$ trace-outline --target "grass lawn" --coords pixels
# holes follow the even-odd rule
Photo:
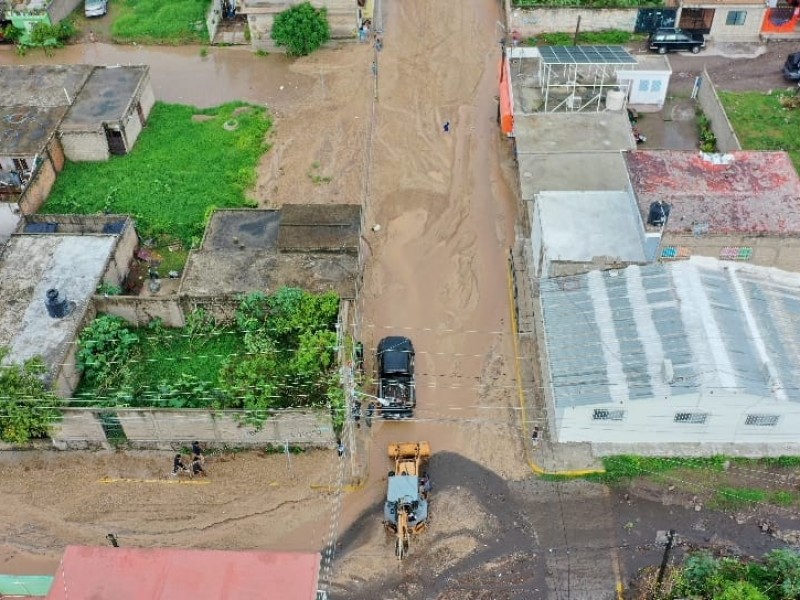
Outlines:
[[[727,114],[743,148],[753,150],[786,150],[791,157],[796,169],[800,170],[800,108],[786,109],[780,103],[780,98],[789,94],[775,93],[769,95],[761,92],[733,92],[719,91],[719,95]]]
[[[219,330],[216,334],[190,335],[187,329],[164,328],[156,330],[146,327],[131,330],[139,337],[136,356],[126,363],[129,374],[126,380],[134,390],[142,394],[158,390],[165,385],[174,385],[183,377],[191,377],[212,387],[217,385],[221,365],[229,356],[244,353],[244,344],[241,334],[232,330]],[[72,402],[75,406],[96,406],[104,403],[102,398],[97,398],[96,390],[87,383],[87,378],[83,378]],[[156,400],[155,406],[170,406],[168,401]],[[132,405],[139,405],[143,401],[134,401]],[[147,406],[151,403],[144,401]]]
[[[107,162],[66,163],[41,213],[118,213],[133,214],[141,237],[176,236],[186,244],[197,243],[202,234],[209,208],[240,207],[248,205],[245,193],[254,184],[256,166],[260,157],[268,148],[264,137],[271,123],[263,108],[237,103],[230,103],[210,109],[199,109],[190,106],[156,103],[145,128],[131,153],[126,156],[114,156]],[[222,126],[233,119],[239,126],[231,132]],[[248,110],[233,116],[235,109],[246,106]]]
[[[209,41],[205,19],[212,0],[117,0],[116,3],[119,7],[118,16],[113,23],[111,31],[114,41],[123,43],[132,42],[155,44],[183,44]]]
[[[578,39],[578,44],[591,45],[618,45],[625,44],[646,39],[646,35],[618,30],[603,30],[605,31],[587,32],[579,32]],[[528,45],[534,46],[539,45],[557,45],[572,46],[574,39],[574,32],[554,32],[550,33],[543,33],[528,39]]]

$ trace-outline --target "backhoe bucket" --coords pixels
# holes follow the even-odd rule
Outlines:
[[[406,458],[412,458],[418,456],[426,459],[430,457],[431,453],[429,442],[406,442],[404,443],[400,443],[390,444],[388,447],[388,454],[391,459],[396,459],[401,457]]]

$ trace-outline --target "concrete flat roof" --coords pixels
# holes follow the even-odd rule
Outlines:
[[[603,111],[597,112],[541,113],[527,115],[515,113],[515,137],[518,153],[541,153],[614,152],[635,149],[635,143],[626,112]]]
[[[788,155],[784,152],[767,152],[745,151],[722,155],[706,155],[696,151],[639,151],[624,153],[632,184],[637,196],[642,217],[645,223],[650,204],[661,199],[672,207],[665,231],[678,233],[699,231],[709,235],[737,233],[787,235],[800,233],[800,179]]]
[[[285,286],[296,287],[317,293],[332,290],[345,298],[353,298],[359,270],[358,249],[360,230],[360,206],[314,205],[307,209],[286,207],[280,210],[217,210],[210,222],[201,248],[191,253],[184,272],[180,293],[191,295],[222,295],[258,291],[271,292]]]
[[[94,68],[90,65],[32,65],[28,66],[0,66],[0,106],[54,107],[69,106],[84,85]]]
[[[626,192],[609,192],[590,191],[586,192],[543,192],[536,196],[535,206],[541,226],[543,246],[546,260],[585,263],[591,262],[595,258],[604,257],[621,262],[632,263],[643,263],[646,259],[645,255],[643,230],[634,199]]]
[[[62,130],[73,130],[94,129],[107,122],[120,121],[125,114],[135,92],[148,70],[148,66],[102,66],[94,69],[69,110],[61,126]]]
[[[16,157],[30,157],[42,151],[56,130],[67,109],[66,107],[35,107],[18,106],[14,107],[0,107],[0,155]]]
[[[625,160],[621,152],[597,153],[518,154],[518,165],[522,198],[527,201],[532,201],[537,193],[544,191],[622,191],[628,188],[629,182]]]
[[[64,347],[73,341],[86,305],[93,295],[116,243],[118,236],[108,235],[85,236],[32,234],[12,236],[5,251],[0,258],[0,322],[0,346],[10,347],[10,353],[6,360],[19,363],[35,356],[41,356],[48,368],[52,370],[62,358]],[[45,294],[49,288],[57,288],[69,300],[76,303],[76,309],[64,319],[52,319],[45,309]]]

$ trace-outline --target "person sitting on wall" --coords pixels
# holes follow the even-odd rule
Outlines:
[[[176,454],[174,457],[172,474],[177,475],[182,472],[189,472],[182,460],[181,454]]]
[[[203,477],[207,476],[207,473],[203,467],[201,461],[199,457],[194,457],[192,464],[192,475],[195,476],[203,476]]]
[[[191,445],[192,452],[192,456],[193,460],[199,459],[201,463],[204,462],[204,458],[203,453],[198,441],[193,441]]]

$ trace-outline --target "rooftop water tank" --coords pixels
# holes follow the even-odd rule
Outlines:
[[[45,305],[48,313],[51,318],[63,318],[70,314],[74,306],[73,304],[69,302],[65,296],[61,296],[58,290],[54,288],[51,288],[46,291]]]
[[[612,111],[620,111],[623,109],[626,95],[625,92],[618,90],[611,90],[607,92],[606,101],[606,109]]]

